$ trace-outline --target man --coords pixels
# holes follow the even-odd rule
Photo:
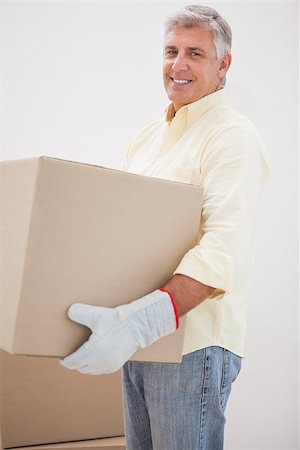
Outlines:
[[[75,304],[69,309],[69,318],[90,327],[93,332],[89,340],[79,350],[62,361],[63,366],[86,373],[96,374],[112,372],[123,366],[124,413],[127,449],[132,450],[145,449],[170,450],[218,450],[223,448],[224,414],[232,383],[239,373],[244,350],[245,318],[251,272],[253,236],[260,193],[268,175],[268,164],[263,143],[251,122],[226,104],[224,98],[225,78],[231,62],[231,31],[229,25],[214,9],[198,5],[186,7],[168,19],[165,32],[163,75],[165,89],[171,102],[166,112],[166,117],[153,123],[138,134],[129,148],[123,169],[131,172],[201,185],[204,191],[204,200],[198,244],[184,256],[173,276],[165,286],[129,304],[114,308],[106,308]],[[179,325],[180,317],[188,313],[182,364],[126,362],[135,351],[174,331]]]

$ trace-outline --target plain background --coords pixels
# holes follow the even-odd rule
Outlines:
[[[142,2],[2,1],[0,6],[1,18],[1,89],[0,93],[1,115],[0,120],[1,134],[0,151],[2,160],[17,159],[45,155],[118,168],[131,138],[140,128],[163,114],[167,101],[161,79],[163,23],[167,15],[186,3],[164,2]],[[227,98],[230,103],[253,120],[269,148],[272,176],[263,194],[256,238],[256,263],[249,314],[246,353],[241,374],[234,387],[227,411],[226,450],[289,450],[299,448],[298,423],[298,349],[297,234],[298,230],[297,195],[298,156],[297,152],[298,104],[298,7],[297,1],[275,2],[207,2],[203,3],[215,7],[229,22],[233,31],[233,63],[227,78]]]

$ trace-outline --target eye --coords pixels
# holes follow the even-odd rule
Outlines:
[[[200,53],[193,51],[191,52],[191,56],[195,57],[199,57],[202,55]]]
[[[172,50],[170,49],[165,51],[165,55],[168,55],[173,56],[177,54],[177,51],[176,50]]]

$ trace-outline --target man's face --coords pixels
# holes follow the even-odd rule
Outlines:
[[[196,27],[191,28],[175,27],[170,30],[166,37],[164,49],[163,74],[164,84],[168,97],[173,103],[176,112],[180,107],[193,102],[221,88],[223,84],[221,80],[225,75],[230,65],[231,57],[229,54],[219,59],[216,58],[216,52],[214,44],[212,31]]]

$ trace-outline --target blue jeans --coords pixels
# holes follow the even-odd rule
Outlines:
[[[124,410],[126,445],[126,450],[223,450],[223,445],[225,418],[224,413],[232,383],[237,377],[241,367],[241,358],[225,349],[213,346],[185,355],[181,364],[130,362],[126,363],[123,368],[123,384]]]

